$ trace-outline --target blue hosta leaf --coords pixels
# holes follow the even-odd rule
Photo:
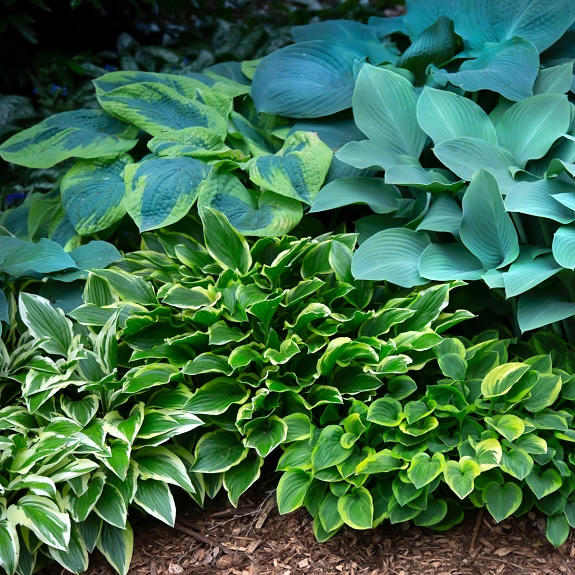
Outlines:
[[[537,50],[532,43],[521,38],[516,37],[498,44],[486,43],[475,60],[468,60],[462,64],[459,71],[451,73],[431,65],[430,72],[435,80],[442,86],[450,83],[460,87],[469,92],[475,92],[481,90],[489,90],[499,93],[509,100],[519,101],[533,94],[533,85],[539,71],[539,58]]]
[[[56,242],[43,238],[37,243],[30,242],[9,236],[0,236],[0,271],[15,277],[19,277],[35,273],[46,274],[72,269],[76,270],[78,266],[68,253]]]
[[[528,254],[521,254],[519,258],[512,264],[507,272],[503,273],[503,278],[506,295],[509,298],[523,293],[534,287],[560,271],[561,267],[551,254],[546,254],[534,259]]]
[[[413,72],[417,79],[424,80],[427,66],[432,63],[440,65],[450,60],[455,53],[456,41],[450,21],[446,18],[442,16],[433,24],[421,33],[418,37],[407,49],[396,64]]]
[[[405,17],[405,22],[409,35],[411,39],[417,38],[421,34],[430,26],[434,24],[442,15],[452,20],[459,7],[460,0],[406,0],[407,13]]]
[[[463,214],[461,209],[456,201],[448,193],[442,193],[432,201],[430,208],[419,225],[417,226],[416,231],[424,230],[427,231],[446,232],[454,235],[458,235]]]
[[[485,270],[480,260],[475,256],[464,246],[460,244],[432,244],[423,251],[419,263],[419,272],[421,276],[431,280],[440,281],[463,280],[476,280],[481,278]]]
[[[391,144],[386,140],[363,140],[345,144],[335,155],[336,159],[359,169],[374,168],[385,170],[392,166],[401,165],[419,165],[418,160],[408,155],[400,154],[393,150]]]
[[[79,160],[66,174],[61,182],[62,203],[67,216],[77,233],[81,235],[89,235],[105,229],[122,218],[126,212],[122,203],[125,193],[125,184],[122,176],[125,165],[132,162],[131,157],[125,153],[118,156],[109,155],[93,160]]]
[[[479,169],[501,170],[508,170],[514,163],[514,159],[510,152],[488,141],[472,137],[459,137],[446,140],[435,146],[433,150],[438,159],[459,177],[469,182]]]
[[[553,251],[553,255],[558,264],[565,268],[571,269],[575,269],[575,225],[563,226],[558,229],[554,235],[552,247]]]
[[[386,17],[370,16],[368,19],[369,26],[375,27],[380,38],[383,38],[395,33],[400,33],[404,35],[407,35],[404,16]]]
[[[390,149],[397,153],[418,158],[425,144],[426,136],[417,123],[416,116],[417,95],[415,89],[409,81],[397,73],[366,64],[360,70],[353,96],[353,108],[355,121],[358,127],[368,138],[388,143]]]
[[[353,68],[355,60],[360,55],[322,40],[315,40],[285,47],[270,54],[261,60],[254,75],[251,92],[257,111],[297,118],[312,118],[330,115],[351,107],[353,89],[355,84]]]
[[[563,193],[573,187],[554,179],[545,179],[534,182],[521,182],[516,184],[508,193],[505,199],[505,207],[508,212],[517,212],[550,219],[565,224],[575,221],[575,212],[558,201],[552,196]]]
[[[533,87],[534,94],[566,94],[570,90],[573,79],[573,59],[567,62],[547,68],[541,69]]]
[[[524,167],[527,161],[543,157],[549,150],[551,146],[562,134],[568,130],[571,122],[570,113],[570,105],[566,96],[555,94],[543,94],[530,97],[510,107],[503,115],[497,125],[497,134],[500,146],[512,152],[519,166]]]
[[[198,200],[199,208],[210,207],[223,213],[234,227],[244,235],[259,236],[278,236],[285,235],[297,225],[303,216],[302,204],[298,201],[269,191],[259,192],[247,189],[235,175],[218,173],[212,175],[203,189]]]
[[[424,284],[428,281],[421,277],[418,270],[418,265],[421,255],[430,243],[429,237],[424,233],[401,228],[384,230],[373,235],[361,245],[354,256],[352,263],[352,273],[356,279],[386,280],[404,287],[411,287]]]
[[[458,95],[452,92],[425,87],[417,103],[417,118],[420,126],[432,139],[436,145],[446,140],[462,137],[471,137],[497,144],[497,134],[494,126],[488,116],[483,109],[470,99]]]
[[[519,301],[517,314],[519,326],[522,332],[536,329],[546,325],[566,319],[575,315],[575,304],[566,297],[562,297],[554,292],[538,290],[534,290],[520,296]]]
[[[463,216],[460,232],[462,242],[483,264],[486,269],[502,267],[514,261],[519,254],[518,237],[510,217],[505,210],[498,185],[494,177],[482,169],[472,180],[462,200]]]
[[[514,0],[485,0],[478,2],[471,0],[462,0],[460,7],[455,16],[455,30],[472,48],[479,49],[487,42],[500,42],[519,36],[534,44],[540,53],[557,41],[571,25],[575,20],[575,5],[569,0],[556,0],[552,3],[545,0],[524,0],[519,4]]]
[[[0,157],[7,161],[32,168],[49,168],[60,162],[73,157],[86,158],[95,158],[106,155],[125,152],[133,148],[137,142],[134,138],[137,133],[136,128],[112,117],[102,110],[91,110],[87,109],[60,113],[50,117],[36,125],[16,134],[0,145]]]
[[[395,212],[398,207],[398,201],[401,197],[400,192],[394,187],[385,184],[383,179],[375,178],[358,178],[344,178],[332,181],[321,189],[314,200],[310,213],[319,212],[353,204],[367,204],[375,213],[388,213]]]
[[[392,165],[386,168],[385,179],[387,184],[404,185],[421,189],[431,192],[439,192],[445,190],[456,191],[464,185],[462,181],[453,181],[453,174],[445,170],[427,170],[417,163],[411,164],[407,164],[401,165]]]
[[[332,159],[332,152],[328,146],[322,142],[316,134],[305,132],[297,132],[286,139],[284,146],[277,154],[273,155],[260,156],[251,161],[249,168],[250,179],[255,183],[263,188],[284,196],[289,197],[311,204],[325,179]]]
[[[154,82],[142,82],[144,83],[128,84],[98,96],[99,103],[110,114],[135,125],[153,136],[160,135],[167,130],[178,130],[194,126],[206,128],[216,133],[225,135],[227,131],[226,120],[215,108],[199,100],[183,96],[176,90],[166,85]]]
[[[125,207],[138,226],[141,232],[166,226],[179,220],[186,215],[192,206],[206,182],[211,169],[208,165],[194,158],[182,157],[168,157],[166,158],[154,158],[135,164],[128,164],[125,169],[126,192]]]

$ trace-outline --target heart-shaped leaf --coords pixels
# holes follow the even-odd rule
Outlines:
[[[475,461],[468,457],[464,457],[459,461],[451,460],[446,462],[443,471],[445,481],[456,495],[462,500],[474,490],[474,480],[481,472],[479,466]]]
[[[520,487],[515,483],[509,482],[502,484],[495,482],[491,482],[482,490],[482,497],[486,504],[488,510],[497,522],[499,522],[508,517],[518,509],[521,504],[523,495]]]
[[[543,473],[539,474],[534,470],[528,475],[525,478],[526,483],[538,499],[540,499],[558,490],[561,486],[563,482],[560,473],[554,469],[546,469]]]
[[[426,453],[422,452],[417,454],[411,459],[411,463],[407,471],[408,477],[417,489],[420,489],[434,480],[437,476],[441,474],[445,465],[445,458],[441,452],[435,453],[432,457]]]

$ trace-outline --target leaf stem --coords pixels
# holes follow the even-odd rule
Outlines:
[[[525,245],[529,245],[529,242],[519,214],[515,212],[509,212],[512,220],[518,233],[521,243]]]

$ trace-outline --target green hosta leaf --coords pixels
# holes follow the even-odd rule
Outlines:
[[[135,146],[137,141],[133,139],[137,132],[135,128],[110,116],[104,111],[87,109],[65,112],[51,116],[34,126],[16,134],[0,145],[0,157],[7,161],[32,168],[49,168],[60,162],[73,157],[88,158],[97,158],[102,156],[127,152]]]
[[[415,90],[409,81],[392,71],[374,67],[368,64],[364,64],[359,73],[353,97],[354,119],[359,129],[371,140],[376,140],[383,143],[395,153],[418,158],[424,146],[426,137],[416,121],[416,110],[417,98]]]
[[[533,460],[529,454],[521,449],[513,448],[508,451],[503,450],[500,466],[501,470],[520,480],[525,479],[531,472],[533,468]]]
[[[66,569],[73,573],[79,574],[83,573],[88,569],[89,561],[88,552],[79,528],[73,524],[71,531],[71,535],[66,553],[50,547],[48,549],[50,556]]]
[[[552,246],[554,259],[562,268],[575,269],[575,225],[570,226],[561,226],[554,234]]]
[[[505,289],[506,297],[512,297],[523,293],[538,285],[561,270],[561,266],[557,262],[551,254],[546,254],[533,259],[528,255],[524,256],[520,255],[518,259],[511,265],[508,271],[503,273],[503,278]],[[564,229],[564,227],[558,230]]]
[[[559,396],[562,386],[562,381],[560,375],[546,374],[541,374],[535,386],[531,388],[530,395],[524,404],[525,408],[532,413],[538,412],[549,406],[553,405]]]
[[[316,471],[337,465],[343,462],[351,455],[352,448],[344,448],[341,444],[341,439],[345,431],[339,425],[328,425],[322,430],[317,443],[312,452],[312,459],[313,467]]]
[[[15,572],[18,565],[20,549],[18,534],[15,525],[8,521],[0,521],[0,565],[8,575],[13,575]]]
[[[287,436],[288,428],[285,422],[277,416],[270,416],[268,417],[255,419],[247,423],[244,428],[245,437],[245,445],[255,449],[260,456],[265,458],[271,451],[286,440]]]
[[[133,452],[133,460],[137,462],[140,473],[140,478],[144,480],[153,479],[180,486],[186,491],[190,493],[194,493],[195,489],[190,480],[185,467],[183,463],[179,457],[164,447],[157,446],[152,448],[144,448]]]
[[[200,287],[186,288],[180,285],[174,285],[165,295],[162,299],[162,302],[168,305],[184,309],[197,309],[211,305],[216,299],[216,294],[211,291]]]
[[[216,355],[210,352],[207,352],[198,356],[193,360],[189,361],[181,372],[188,375],[194,375],[206,373],[223,373],[230,376],[234,369],[229,364],[228,357],[221,355]]]
[[[201,437],[196,446],[195,453],[196,460],[192,469],[193,472],[214,473],[226,472],[247,457],[249,450],[244,447],[237,434],[229,431],[219,430],[205,434]]]
[[[556,491],[561,487],[563,482],[560,474],[555,469],[546,469],[543,473],[539,474],[534,470],[525,477],[525,481],[538,500]]]
[[[390,213],[396,211],[398,207],[398,200],[402,197],[397,189],[384,183],[383,179],[378,178],[356,177],[354,178],[343,178],[331,181],[320,190],[313,202],[310,213],[325,211],[353,204],[366,204],[376,213]]]
[[[257,236],[281,236],[292,230],[301,220],[303,213],[301,202],[270,191],[258,192],[247,189],[235,175],[218,173],[211,176],[203,189],[198,200],[200,211],[206,207],[210,207],[223,213],[234,227],[244,235]]]
[[[532,290],[519,298],[518,310],[517,314],[519,326],[522,332],[539,328],[545,325],[560,321],[575,315],[575,304],[566,297],[562,297],[553,292]]]
[[[420,126],[433,140],[436,145],[446,140],[462,137],[471,137],[497,144],[497,133],[488,115],[475,103],[471,100],[451,92],[425,87],[417,103],[417,118]]]
[[[443,141],[434,147],[434,153],[440,161],[458,176],[464,180],[471,181],[476,173],[481,169],[508,171],[510,166],[514,165],[514,159],[510,152],[488,141],[472,137],[458,137]]]
[[[481,385],[481,391],[484,397],[490,398],[505,395],[512,387],[531,367],[527,364],[516,362],[511,362],[497,367],[491,370],[483,379]]]
[[[575,20],[575,8],[572,3],[567,0],[560,0],[551,4],[547,3],[543,0],[528,0],[522,3],[520,7],[512,0],[488,0],[479,4],[472,2],[463,2],[455,15],[455,30],[473,49],[481,48],[485,42],[498,42],[519,36],[533,43],[540,53],[557,41]]]
[[[70,222],[79,235],[89,235],[105,229],[121,219],[127,213],[123,203],[126,190],[123,175],[124,167],[133,160],[126,153],[116,156],[107,155],[93,160],[78,160],[66,174],[61,182],[62,205]]]
[[[202,210],[201,215],[204,228],[204,234],[206,246],[211,256],[225,269],[235,269],[244,275],[250,269],[252,261],[248,245],[246,241],[230,224],[225,215],[211,208],[207,207]]]
[[[455,243],[453,244],[431,244],[422,253],[419,261],[418,268],[420,275],[427,279],[437,281],[464,280],[473,280],[480,279],[484,273],[484,268],[482,262],[462,244]]]
[[[137,490],[134,500],[144,511],[163,522],[173,527],[175,522],[176,514],[176,508],[174,500],[169,487],[165,482],[151,479],[145,480],[139,478]]]
[[[308,416],[302,413],[292,413],[283,418],[284,423],[287,425],[288,429],[285,444],[294,441],[299,441],[310,438],[311,432],[311,422]]]
[[[370,529],[373,523],[374,507],[372,497],[369,491],[363,487],[353,488],[351,492],[345,495],[339,499],[337,506],[338,511],[341,517],[346,524],[355,529]]]
[[[103,522],[97,544],[97,548],[120,575],[127,575],[132,558],[133,548],[133,532],[129,523],[126,523],[126,528],[123,530]]]
[[[168,130],[178,130],[193,127],[202,127],[223,135],[226,131],[226,120],[216,109],[196,99],[183,96],[171,87],[155,82],[142,82],[122,86],[108,92],[98,94],[98,100],[101,106],[110,114],[132,124],[154,136],[159,135]]]
[[[400,469],[407,467],[407,463],[405,463],[389,449],[384,449],[370,455],[369,455],[358,464],[356,469],[356,473],[361,474],[371,474],[384,473]]]
[[[442,500],[432,500],[427,502],[427,509],[419,513],[413,520],[415,525],[422,527],[432,527],[442,521],[446,516],[448,511],[448,507],[446,502]]]
[[[252,485],[259,479],[261,472],[261,468],[264,462],[263,458],[250,451],[247,457],[242,461],[224,473],[223,483],[228,495],[230,501],[234,507],[237,507],[240,496]]]
[[[396,399],[389,397],[385,397],[383,398],[379,398],[370,404],[367,416],[367,420],[380,425],[391,427],[398,426],[400,422],[404,419],[402,404]]]
[[[352,264],[352,273],[356,279],[386,280],[404,287],[411,287],[428,282],[419,275],[418,266],[421,255],[430,243],[429,237],[424,233],[401,228],[384,230],[375,234],[363,243],[355,253]]]
[[[45,339],[40,346],[49,353],[67,357],[73,336],[71,320],[67,319],[61,309],[52,307],[48,300],[40,296],[21,292],[19,298],[19,307],[20,316],[33,337],[37,339]]]
[[[98,270],[95,274],[97,277],[105,279],[109,283],[112,288],[123,300],[143,305],[157,305],[158,302],[151,283],[142,278],[120,270]]]
[[[206,183],[210,172],[211,167],[197,159],[186,157],[151,158],[135,164],[128,164],[125,168],[126,196],[124,202],[126,209],[141,231],[146,231],[167,226],[181,219],[187,214]]]
[[[256,184],[277,194],[298,200],[308,204],[312,203],[320,188],[328,172],[332,157],[332,151],[316,134],[308,132],[296,132],[287,138],[282,148],[274,155],[266,155],[257,157],[250,163],[249,168],[250,179]]]
[[[473,460],[469,458],[464,457],[459,461],[450,460],[446,462],[443,471],[445,481],[456,495],[462,500],[474,490],[474,479],[481,474],[479,465]]]
[[[21,525],[28,528],[43,542],[57,549],[66,551],[70,537],[70,518],[66,513],[62,513],[54,502],[49,498],[33,495],[25,495],[18,500],[17,505],[11,505],[6,512],[6,517],[10,523]]]
[[[261,60],[254,74],[251,93],[257,111],[297,118],[313,118],[330,115],[350,107],[352,102],[352,95],[355,82],[353,70],[355,60],[359,55],[326,41],[316,40],[308,42],[303,42],[277,50]]]
[[[548,152],[551,146],[562,134],[568,130],[571,122],[570,117],[570,105],[566,96],[555,94],[543,94],[530,97],[510,107],[504,114],[497,124],[497,134],[500,146],[509,150],[513,154],[518,165],[523,167],[528,160],[541,158]]]
[[[296,469],[285,472],[278,483],[277,492],[278,509],[280,514],[285,514],[295,510],[303,504],[307,490],[313,480],[313,476],[309,473],[300,469]]]
[[[568,522],[564,515],[554,515],[547,518],[546,532],[546,536],[549,542],[555,547],[560,547],[567,539],[571,530]]]
[[[508,414],[500,414],[493,417],[486,417],[485,422],[490,427],[494,429],[509,441],[513,441],[521,436],[525,431],[525,425],[522,419],[514,415]],[[520,370],[524,368],[516,368]],[[511,375],[511,379],[513,379],[513,375]]]
[[[519,254],[518,237],[510,217],[505,210],[498,185],[494,177],[482,169],[473,179],[466,192],[462,201],[463,215],[460,232],[463,244],[480,259],[486,269],[499,268],[508,264],[515,260]]]
[[[537,50],[532,43],[520,37],[514,37],[503,42],[484,44],[476,59],[465,61],[461,66],[459,71],[450,73],[431,64],[430,71],[434,79],[442,86],[451,83],[469,92],[475,92],[481,90],[490,90],[499,93],[509,100],[518,101],[531,96],[534,83],[539,71],[539,56]]]
[[[521,504],[523,496],[521,489],[516,483],[509,482],[502,484],[495,482],[491,482],[482,490],[482,497],[486,505],[488,510],[497,522],[499,522],[513,514],[518,509]]]
[[[420,489],[431,482],[442,473],[445,466],[445,458],[441,452],[435,453],[432,457],[426,453],[422,452],[417,454],[411,459],[411,463],[407,471],[407,476],[417,489]]]
[[[196,414],[206,414],[217,415],[225,412],[229,406],[235,403],[241,404],[247,400],[250,394],[244,385],[232,379],[223,377],[219,377],[209,382],[196,391],[193,396],[186,404],[186,409]]]

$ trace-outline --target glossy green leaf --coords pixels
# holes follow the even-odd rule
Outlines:
[[[195,414],[209,414],[216,415],[225,412],[229,406],[235,403],[243,403],[249,396],[249,391],[246,390],[245,386],[232,379],[223,377],[219,377],[207,383],[197,390],[192,397],[186,404],[186,408]]]
[[[308,487],[312,484],[313,477],[311,474],[298,468],[290,471],[285,472],[280,479],[277,489],[277,493],[278,509],[280,514],[285,514],[295,510],[303,504]]]
[[[559,473],[554,469],[547,469],[540,474],[538,474],[535,470],[525,477],[525,481],[538,500],[558,490],[561,486],[563,482]]]
[[[396,399],[389,397],[384,397],[377,399],[370,404],[367,416],[367,420],[377,424],[389,427],[397,426],[404,418],[402,404]]]
[[[265,458],[272,450],[285,441],[288,429],[286,423],[277,416],[272,416],[256,419],[249,422],[244,426],[245,440],[245,445],[255,449],[258,455]]]
[[[225,472],[233,467],[247,457],[249,451],[241,442],[237,434],[229,431],[221,430],[216,431],[204,434],[197,443],[195,451],[195,456],[196,460],[192,469],[193,472],[216,473]]]
[[[530,369],[529,365],[518,362],[510,362],[494,368],[484,377],[481,383],[481,392],[483,396],[489,398],[505,395],[522,376]]]
[[[8,575],[12,575],[15,573],[19,560],[20,548],[18,535],[15,524],[4,520],[0,522],[0,565]]]
[[[568,522],[564,515],[554,515],[547,518],[546,531],[546,536],[549,542],[555,547],[559,547],[565,543],[570,533],[570,527]]]
[[[140,473],[139,477],[143,480],[152,479],[180,486],[181,488],[190,493],[194,493],[195,489],[189,478],[187,471],[181,459],[176,455],[164,447],[156,446],[157,447],[144,448],[133,452],[133,459],[138,465]]]
[[[407,475],[409,479],[418,490],[431,482],[442,473],[445,463],[445,458],[442,453],[438,452],[431,456],[427,453],[421,452],[412,457],[410,465],[407,471]]]
[[[322,429],[321,433],[312,453],[312,461],[314,470],[316,471],[337,465],[343,462],[351,455],[352,449],[343,447],[341,443],[341,439],[344,433],[344,429],[337,425],[328,425]]]
[[[469,458],[464,457],[459,461],[451,460],[446,462],[443,471],[444,478],[446,482],[455,494],[462,500],[473,491],[475,478],[480,474],[480,470],[479,466],[476,462]]]
[[[337,506],[340,515],[346,524],[355,529],[368,529],[372,528],[374,511],[373,502],[370,492],[363,486],[358,488],[354,488],[348,493],[339,499]]]
[[[509,482],[502,484],[495,482],[491,482],[482,490],[482,497],[486,505],[488,510],[496,522],[500,522],[514,513],[518,509],[521,504],[523,497],[521,489],[516,483]]]
[[[240,496],[252,485],[258,480],[261,474],[261,468],[264,462],[263,458],[251,451],[246,458],[224,473],[223,484],[228,493],[229,501],[236,507],[237,507]]]
[[[133,501],[140,506],[144,511],[163,522],[173,527],[175,522],[176,514],[176,508],[174,500],[169,487],[165,482],[152,479],[144,480],[140,478],[138,481],[137,491]]]
[[[132,558],[133,548],[133,530],[128,522],[125,529],[120,529],[103,522],[97,544],[98,550],[102,553],[107,560],[120,575],[127,575]]]

